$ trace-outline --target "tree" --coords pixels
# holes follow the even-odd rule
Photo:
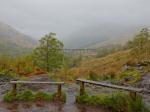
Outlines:
[[[36,48],[35,48],[34,53],[33,57],[34,55],[35,64],[36,64],[41,67],[45,69],[47,71],[51,71],[61,67],[61,66],[63,62],[63,56],[64,58],[62,50],[64,46],[62,42],[56,39],[56,35],[55,33],[51,33],[48,35],[46,35],[42,38],[41,39],[39,42],[41,44]]]
[[[150,57],[150,36],[149,32],[147,28],[143,28],[138,35],[137,34],[133,40],[128,42],[128,47],[131,48],[132,48],[131,53],[137,60],[138,61],[149,61]]]

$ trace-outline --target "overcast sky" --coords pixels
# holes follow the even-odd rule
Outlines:
[[[4,22],[14,27],[18,30],[24,33],[32,36],[38,39],[39,38],[44,34],[50,32],[56,32],[59,37],[62,38],[66,38],[71,34],[74,32],[87,26],[99,24],[104,24],[109,25],[113,24],[128,25],[144,25],[148,23],[150,23],[150,0],[0,0],[0,21]]]

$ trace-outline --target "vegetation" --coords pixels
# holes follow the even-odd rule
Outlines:
[[[91,77],[91,72],[95,74],[96,79],[106,79],[110,77],[112,77],[112,78],[121,72],[122,72],[122,69],[125,64],[126,66],[126,62],[127,64],[129,60],[133,60],[130,57],[130,50],[126,50],[124,51],[120,51],[109,55],[102,58],[94,58],[96,59],[86,60],[82,61],[79,67],[72,68],[70,71],[73,75],[73,77],[80,77],[87,78]]]
[[[113,83],[120,82],[124,82],[130,84],[134,84],[141,80],[143,74],[150,71],[150,35],[148,29],[144,28],[138,35],[136,35],[134,39],[129,41],[125,46],[115,45],[108,47],[102,47],[98,49],[98,53],[97,57],[90,58],[86,58],[83,56],[72,56],[68,54],[63,54],[62,50],[64,46],[63,43],[56,39],[54,33],[50,33],[49,35],[45,35],[40,41],[40,45],[30,54],[17,57],[12,57],[4,55],[0,55],[0,72],[4,74],[0,76],[4,77],[6,73],[10,81],[14,77],[26,76],[30,76],[45,73],[49,73],[52,80],[56,80],[63,81],[74,81],[78,78],[85,78],[90,80],[99,81],[99,80],[104,81],[109,81]],[[133,100],[129,95],[121,93],[115,93],[111,95],[103,94],[95,96],[90,96],[85,93],[85,94],[81,96],[77,96],[76,99],[77,103],[84,103],[88,105],[97,105],[103,106],[109,108],[115,112],[148,112],[148,111],[143,102],[141,97],[138,96]],[[4,97],[4,101],[11,102],[15,100],[22,101],[39,101],[43,100],[46,101],[59,100],[65,103],[66,99],[66,95],[63,91],[61,98],[58,99],[57,93],[51,94],[45,92],[41,92],[33,93],[30,89],[25,91],[20,93],[19,92],[15,98],[12,93],[8,92]],[[11,70],[9,73],[7,72],[10,68]]]
[[[125,79],[129,80],[134,79],[131,81],[127,81],[127,83],[134,83],[140,80],[142,75],[141,74],[141,70],[137,70],[137,64],[142,63],[147,64],[143,71],[148,73],[149,69],[149,61],[150,49],[149,51],[150,43],[150,38],[149,34],[148,29],[145,28],[141,30],[141,32],[137,35],[136,35],[134,39],[129,41],[125,46],[116,45],[112,45],[104,47],[102,47],[98,49],[98,57],[96,58],[92,58],[88,59],[83,56],[72,56],[68,54],[64,54],[62,51],[63,47],[63,43],[56,39],[56,34],[54,33],[50,33],[49,35],[45,35],[40,41],[40,45],[36,48],[35,49],[32,54],[16,57],[16,58],[4,55],[0,57],[0,72],[4,72],[3,73],[11,68],[13,70],[10,74],[16,74],[20,76],[29,76],[41,74],[46,72],[50,72],[49,73],[52,79],[57,80],[69,81],[73,81],[77,78],[86,78],[92,80],[116,80],[121,81]],[[128,66],[127,70],[125,67]]]
[[[100,58],[108,55],[122,50],[125,49],[123,46],[117,44],[115,45],[108,45],[101,47],[97,49],[97,56],[95,57]]]
[[[135,36],[135,38],[131,41],[128,42],[128,47],[131,48],[132,48],[131,53],[133,57],[134,57],[136,62],[141,62],[150,61],[150,36],[149,32],[147,28],[143,28],[139,34]]]
[[[3,101],[10,102],[11,102],[15,99],[12,93],[13,92],[9,92],[5,94],[3,99],[5,100]]]
[[[31,55],[27,55],[16,57],[16,58],[8,56],[2,55],[4,56],[0,56],[0,72],[3,74],[8,74],[14,76],[29,76],[43,73],[43,70],[38,67],[34,64],[33,59]],[[9,70],[11,69],[11,71],[10,72],[6,72],[9,71]]]
[[[141,30],[141,32],[137,35],[136,35],[134,39],[129,41],[125,46],[114,45],[114,46],[106,48],[102,46],[99,50],[98,56],[99,58],[88,59],[80,58],[76,61],[75,59],[73,66],[69,67],[65,69],[61,69],[55,76],[61,80],[65,80],[67,79],[71,81],[75,80],[77,78],[86,78],[92,80],[100,80],[119,81],[123,81],[130,84],[133,84],[141,80],[142,75],[147,72],[149,71],[149,65],[150,65],[149,61],[150,57],[149,58],[150,48],[149,50],[150,45],[149,41],[150,37],[149,34],[148,29],[145,28]],[[137,66],[143,66],[144,65],[143,69],[139,69],[142,68]]]
[[[51,94],[44,92],[40,91],[35,94],[35,99],[39,101],[43,100],[46,101],[52,101],[53,97]]]
[[[32,101],[36,98],[35,97],[32,91],[30,90],[25,90],[25,91],[18,94],[17,93],[16,99],[22,101]]]
[[[111,95],[109,94],[102,94],[93,96],[89,96],[86,92],[85,94],[81,96],[77,96],[76,98],[76,102],[79,104],[93,105],[96,106],[102,106],[110,109],[114,112],[148,112],[150,111],[146,108],[144,103],[143,102],[141,97],[139,96],[138,96],[134,99],[132,98],[128,95],[124,93],[122,93],[118,92],[120,93],[115,93]]]
[[[5,102],[21,101],[49,101],[49,102],[57,100],[58,101],[65,102],[66,100],[66,95],[63,91],[61,96],[62,97],[58,98],[57,93],[51,94],[47,92],[44,92],[40,91],[36,93],[34,93],[30,90],[26,90],[22,92],[21,92],[16,95],[16,97],[14,96],[12,92],[9,92],[5,94],[3,98]]]
[[[12,74],[17,74],[20,76],[29,76],[41,74],[46,72],[44,71],[54,71],[62,67],[65,60],[63,53],[61,49],[63,48],[63,44],[58,40],[55,38],[53,33],[49,34],[51,35],[47,35],[40,40],[40,46],[35,49],[33,53],[21,56],[15,57],[14,57],[7,55],[1,55],[0,58],[0,72],[4,73],[10,69],[13,70],[9,73]],[[48,43],[48,47],[47,45],[46,43]]]
[[[121,72],[118,76],[117,74],[117,79],[120,80],[124,79],[125,82],[130,84],[134,84],[139,81],[141,80],[142,76],[140,73],[140,71],[135,69],[136,68],[131,68],[131,69]]]
[[[22,47],[14,43],[8,42],[4,43],[6,42],[0,42],[0,55],[7,55],[15,57],[16,56],[20,56],[25,55],[31,53],[31,51],[34,49],[30,48],[31,49],[23,47]]]
[[[95,73],[92,71],[89,72],[89,77],[88,78],[89,80],[98,81],[99,80],[99,76]]]
[[[57,94],[58,93],[54,93],[53,96],[54,100],[58,100],[64,102],[66,102],[66,96],[65,92],[62,92],[61,95],[60,99]]]
[[[37,47],[34,51],[34,56],[33,54],[35,63],[36,64],[40,67],[47,71],[50,71],[57,70],[57,68],[60,68],[63,63],[63,53],[62,51],[63,47],[63,43],[58,40],[55,38],[55,34],[53,33],[48,34],[50,35],[45,35],[45,37],[44,37],[39,41],[40,43],[39,47]]]

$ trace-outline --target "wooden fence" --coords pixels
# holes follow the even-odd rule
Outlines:
[[[77,82],[81,83],[80,84],[80,95],[83,95],[85,92],[85,83],[86,83],[99,86],[111,88],[120,90],[129,91],[129,92],[131,96],[131,97],[135,98],[137,94],[138,93],[142,93],[143,91],[143,89],[139,88],[129,87],[121,86],[110,84],[99,82],[87,80],[81,79],[77,79]]]
[[[16,96],[17,92],[17,84],[44,84],[57,85],[57,91],[58,97],[61,97],[62,89],[62,84],[63,86],[64,82],[51,82],[37,81],[10,81],[10,84],[12,84],[12,91],[14,96]]]

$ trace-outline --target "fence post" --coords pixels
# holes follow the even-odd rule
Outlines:
[[[17,84],[12,84],[12,93],[15,98],[17,94]]]
[[[62,97],[61,96],[62,91],[61,90],[62,86],[61,88],[61,84],[58,84],[58,91],[57,89],[58,98]]]
[[[80,81],[80,95],[83,95],[85,93],[85,89],[84,82]]]

